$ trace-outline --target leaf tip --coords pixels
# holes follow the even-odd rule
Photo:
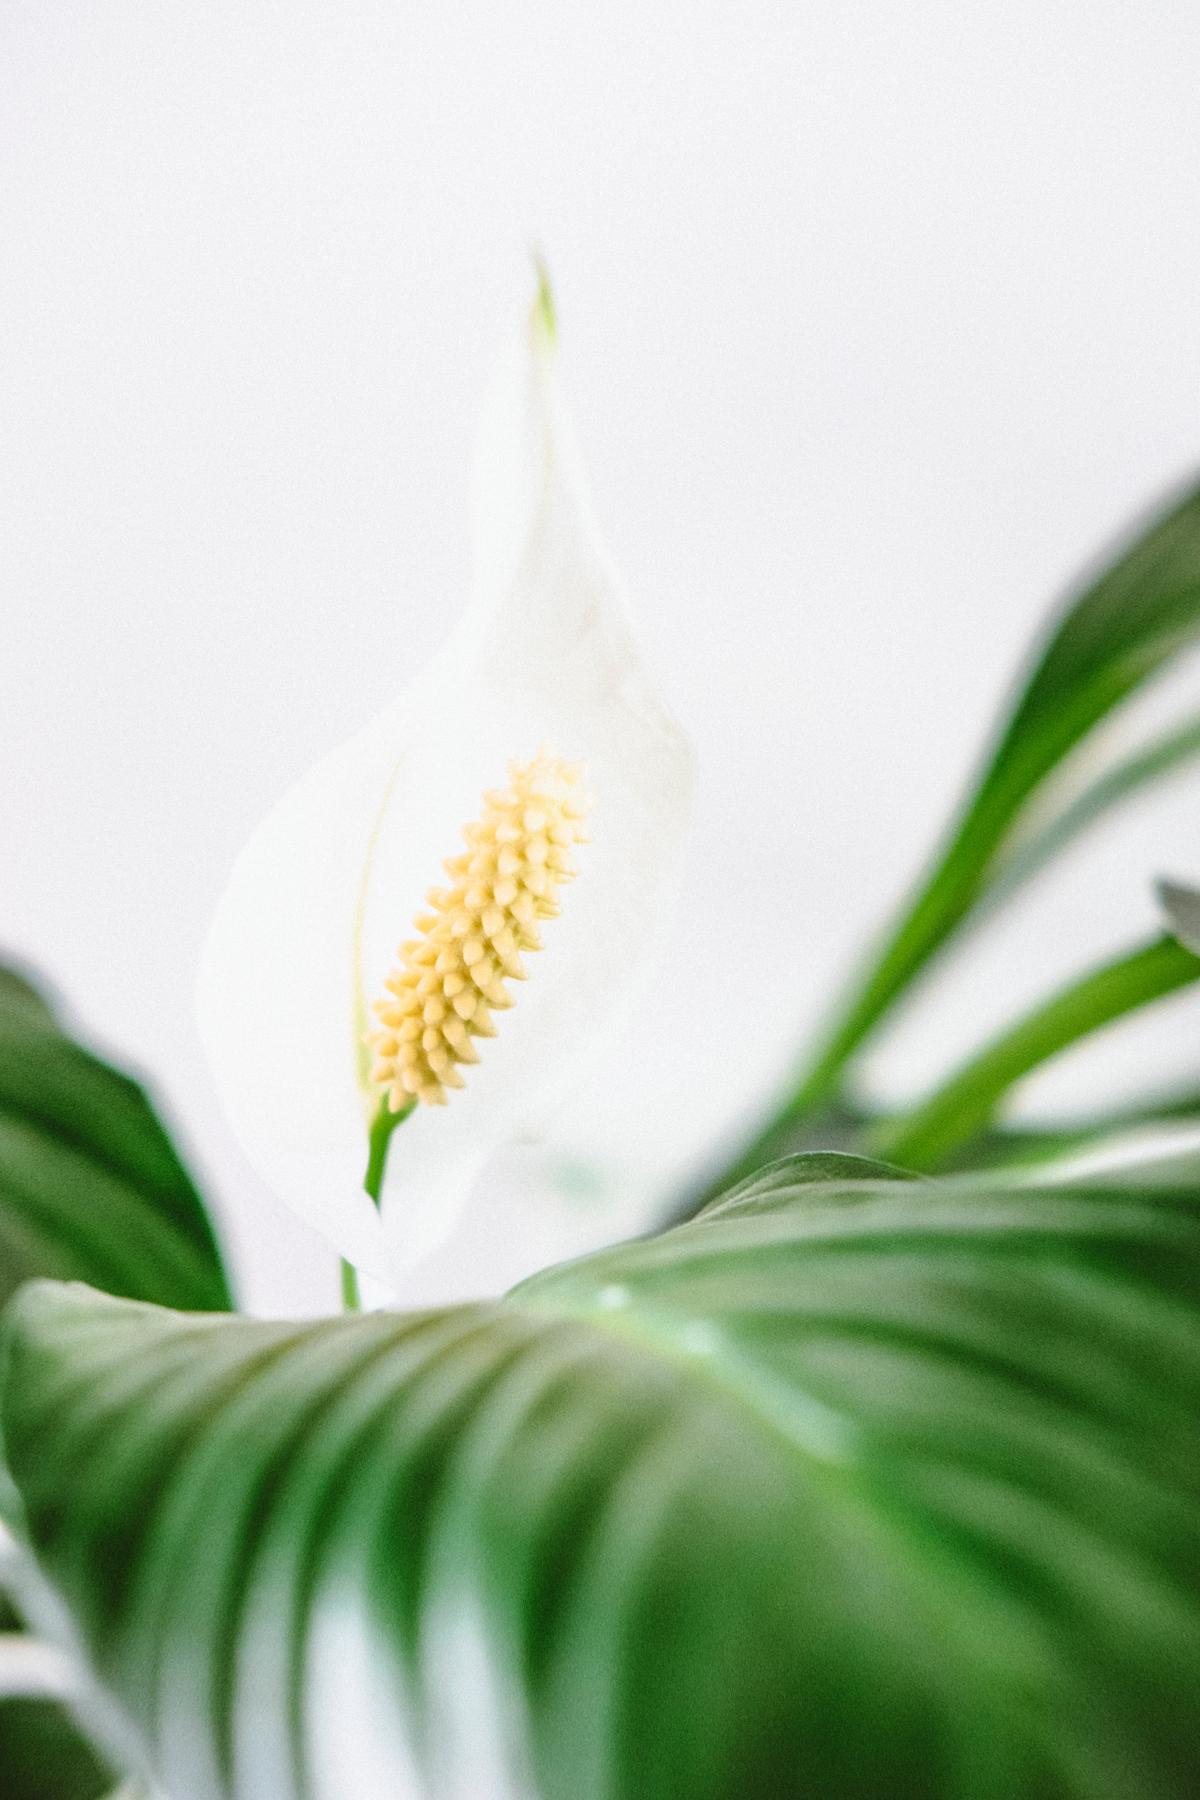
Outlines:
[[[1160,878],[1156,884],[1156,893],[1171,932],[1187,948],[1200,956],[1200,891],[1167,878]]]

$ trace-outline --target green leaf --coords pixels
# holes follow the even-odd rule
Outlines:
[[[838,1067],[891,1003],[942,946],[985,891],[993,865],[1000,866],[1001,853],[1026,806],[1065,757],[1110,711],[1200,636],[1200,489],[1195,489],[1149,526],[1064,612],[1033,669],[986,766],[966,800],[948,844],[891,935],[886,949],[850,1002],[810,1077],[810,1085],[826,1086],[825,1064]]]
[[[221,1310],[231,1305],[230,1291],[204,1204],[141,1088],[64,1034],[38,992],[12,970],[0,970],[0,1301],[27,1279],[38,1276],[82,1279],[114,1294],[197,1310]]]
[[[995,747],[965,795],[945,842],[857,975],[775,1111],[732,1162],[715,1175],[689,1210],[787,1149],[801,1127],[839,1097],[845,1071],[903,994],[957,935],[1011,896],[1068,844],[1118,805],[1200,754],[1200,722],[1191,719],[1100,772],[1082,793],[1072,793],[1062,765],[1114,710],[1200,638],[1200,488],[1193,488],[1158,517],[1064,608],[996,736]]]
[[[0,1593],[0,1792],[6,1800],[97,1800],[112,1788],[113,1776],[81,1736],[65,1708],[48,1694],[46,1680],[31,1674],[27,1656],[28,1639],[21,1631],[21,1622],[16,1612]]]
[[[32,1022],[48,1024],[52,1021],[51,1007],[30,979],[14,968],[0,964],[0,1015],[6,1012],[24,1017]]]
[[[1176,883],[1164,881],[1160,883],[1159,892],[1171,929],[1180,942],[1200,955],[1200,892]]]
[[[911,1111],[875,1129],[871,1141],[877,1152],[910,1169],[928,1169],[941,1165],[988,1125],[1004,1097],[1020,1079],[1060,1052],[1116,1019],[1200,980],[1200,957],[1171,936],[1163,936],[1088,973],[1021,1018],[971,1058]]]
[[[78,1733],[61,1707],[40,1698],[0,1698],[0,1778],[4,1800],[97,1800],[111,1791],[114,1778]]]
[[[1200,1195],[1015,1190],[799,1161],[681,1229],[544,1273],[498,1303],[294,1324],[187,1317],[46,1283],[25,1291],[11,1312],[3,1419],[34,1551],[71,1614],[94,1671],[140,1732],[165,1791],[182,1800],[348,1800],[404,1793],[581,1800],[1191,1800],[1200,1786]]]
[[[35,984],[14,969],[0,966],[0,1302],[31,1277],[81,1278],[114,1294],[199,1310],[221,1311],[232,1304],[229,1287],[203,1203],[141,1088],[65,1035]],[[113,1780],[64,1709],[45,1698],[0,1697],[0,1792],[6,1800],[88,1800],[112,1788]],[[0,1517],[17,1524],[20,1505],[7,1470],[0,1465]],[[73,1474],[63,1471],[64,1499],[74,1491]],[[21,1624],[12,1612],[5,1628]]]
[[[1177,774],[1200,759],[1200,719],[1189,719],[1132,751],[1103,770],[1057,810],[1030,819],[1028,828],[1015,827],[989,868],[987,885],[959,930],[972,927],[1031,880],[1063,850],[1105,816],[1166,776]]]
[[[999,1167],[1035,1166],[1087,1148],[1123,1140],[1155,1130],[1200,1126],[1200,1088],[1155,1095],[1135,1103],[1115,1106],[1039,1124],[1003,1124],[978,1132],[960,1152],[948,1158],[948,1167],[958,1172],[970,1169],[993,1172]],[[881,1116],[877,1128],[881,1133],[885,1121]]]

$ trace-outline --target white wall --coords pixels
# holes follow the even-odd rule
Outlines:
[[[702,804],[683,917],[639,1024],[559,1122],[552,1155],[611,1158],[610,1180],[669,1182],[770,1080],[872,922],[925,853],[1050,594],[1114,530],[1200,454],[1199,11],[1183,0],[884,4],[404,4],[402,0],[4,0],[0,24],[0,939],[45,967],[96,1033],[152,1069],[223,1206],[254,1305],[274,1311],[332,1301],[332,1263],[248,1173],[217,1112],[193,1030],[196,949],[227,864],[264,808],[298,772],[375,708],[439,642],[464,592],[466,455],[487,360],[528,289],[527,244],[542,243],[556,271],[568,371],[605,521],[640,607],[643,637],[703,757]],[[1152,923],[1148,878],[1161,867],[1200,875],[1196,778],[1177,784],[997,934],[955,992],[901,1034],[883,1077],[911,1089],[983,1023]],[[1101,1058],[1111,1079],[1147,1083],[1159,1065],[1196,1072],[1200,1010],[1180,1001]],[[441,1284],[501,1269],[482,1205]]]

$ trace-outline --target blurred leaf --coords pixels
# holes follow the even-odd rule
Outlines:
[[[709,1220],[736,1210],[740,1218],[770,1210],[777,1206],[790,1207],[794,1202],[798,1191],[802,1186],[819,1185],[826,1190],[825,1197],[831,1198],[835,1185],[839,1196],[856,1195],[860,1183],[911,1179],[910,1172],[893,1164],[851,1153],[823,1150],[789,1155],[761,1170],[707,1205],[699,1217]]]
[[[894,999],[945,942],[986,890],[993,868],[1003,866],[1000,854],[1028,804],[1069,752],[1122,701],[1200,636],[1200,489],[1194,489],[1153,523],[1066,608],[1027,680],[990,759],[967,798],[948,843],[891,934],[883,952],[851,999],[806,1084],[812,1092],[825,1090],[850,1053]]]
[[[1122,1105],[1039,1124],[1002,1124],[980,1131],[946,1161],[953,1171],[980,1170],[1036,1165],[1087,1147],[1130,1137],[1153,1128],[1200,1126],[1200,1088],[1158,1095],[1133,1104]]]
[[[1159,892],[1170,927],[1180,942],[1200,955],[1200,892],[1172,882],[1161,882]]]
[[[1173,937],[1163,936],[1087,973],[1010,1026],[937,1087],[926,1099],[898,1119],[889,1120],[871,1135],[875,1151],[910,1169],[927,1169],[942,1164],[988,1125],[1000,1104],[1016,1082],[1065,1049],[1118,1018],[1200,979],[1200,957]]]
[[[1127,1188],[1146,1198],[1159,1190],[1200,1192],[1200,1130],[1194,1125],[1148,1127],[1113,1140],[1095,1139],[1075,1153],[1042,1165],[1028,1177],[1041,1187],[1090,1185],[1100,1178],[1108,1190]]]
[[[114,1294],[197,1310],[223,1310],[231,1304],[230,1291],[203,1203],[141,1088],[65,1035],[45,1002],[22,976],[0,969],[0,1301],[31,1276],[79,1278]]]
[[[987,885],[963,924],[974,923],[1016,892],[1092,825],[1146,788],[1200,760],[1200,719],[1189,719],[1114,762],[1057,809],[1049,811],[1046,817],[1031,819],[1028,829],[1018,828],[1010,835],[990,868]]]
[[[5,1012],[14,1013],[31,1020],[46,1023],[51,1021],[52,1016],[49,1004],[33,983],[23,974],[14,968],[0,964],[0,1016]]]
[[[0,1792],[5,1800],[97,1800],[111,1791],[114,1778],[80,1736],[62,1708],[46,1700],[0,1697]]]
[[[365,1794],[608,1800],[1191,1800],[1200,1787],[1200,1194],[1041,1192],[950,1180],[915,1182],[837,1161],[797,1161],[680,1230],[546,1272],[498,1303],[297,1324],[185,1317],[47,1283],[26,1290],[11,1309],[5,1427],[37,1557],[71,1611],[96,1673],[143,1734],[165,1790],[184,1800],[361,1800]]]
[[[898,999],[967,922],[1002,903],[1081,833],[1121,802],[1200,754],[1200,721],[1188,721],[1101,772],[1081,793],[1070,791],[1068,758],[1122,702],[1200,639],[1200,488],[1194,488],[1149,523],[1064,609],[1035,661],[982,770],[968,789],[946,841],[840,1003],[776,1110],[733,1158],[678,1209],[685,1214],[789,1148],[801,1127],[839,1098],[845,1069]]]
[[[202,1202],[141,1088],[62,1033],[47,1002],[24,975],[0,966],[0,1301],[31,1277],[79,1278],[119,1295],[199,1310],[225,1310],[232,1301],[218,1249]],[[0,1697],[0,1795],[5,1800],[91,1800],[114,1784],[64,1709],[46,1699]],[[16,1524],[19,1506],[7,1470],[0,1466],[0,1516]],[[63,1503],[75,1492],[73,1472],[63,1471]],[[9,1628],[20,1621],[10,1611]]]

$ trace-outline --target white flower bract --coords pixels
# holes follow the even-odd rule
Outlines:
[[[473,515],[474,580],[468,607],[450,641],[382,713],[302,778],[261,824],[236,863],[207,939],[199,983],[200,1029],[225,1109],[247,1155],[267,1184],[358,1266],[389,1282],[448,1237],[483,1158],[505,1140],[539,1130],[583,1058],[595,1051],[634,984],[669,903],[688,823],[693,782],[691,749],[640,661],[620,588],[603,547],[559,393],[551,317],[544,290],[501,362],[485,409],[476,457]],[[545,748],[581,767],[589,799],[587,857],[499,1029],[449,1106],[420,1107],[394,1135],[378,1212],[362,1188],[369,1121],[381,1098],[366,1038],[398,950],[487,793],[502,785],[509,766],[536,758]]]

